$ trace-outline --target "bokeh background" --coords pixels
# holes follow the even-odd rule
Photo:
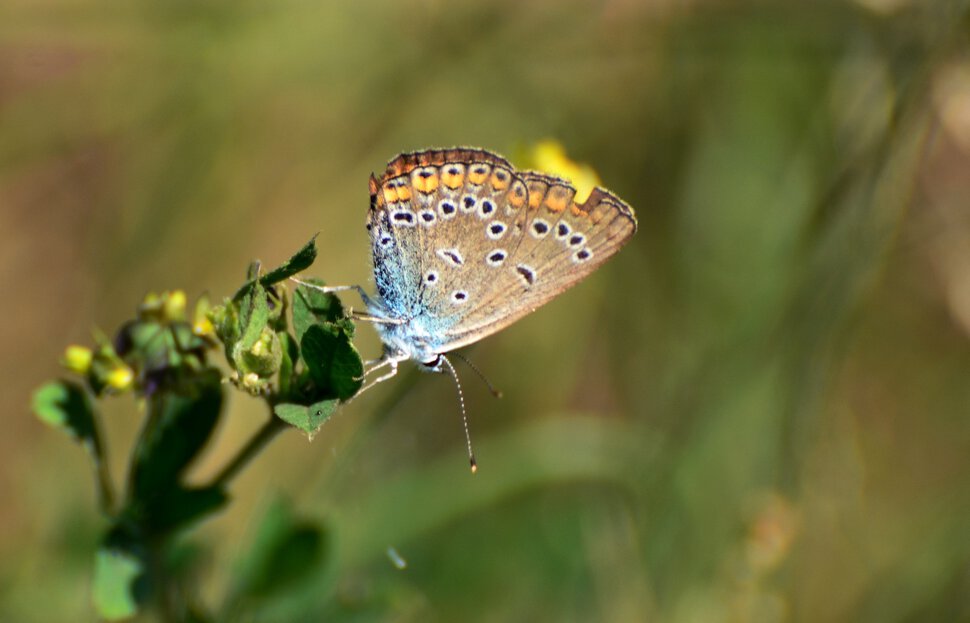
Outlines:
[[[407,373],[341,410],[312,443],[287,431],[233,484],[233,504],[190,534],[202,551],[197,597],[227,619],[281,621],[970,621],[970,9],[965,1],[881,0],[794,2],[631,0],[461,3],[438,0],[339,2],[6,0],[0,6],[0,272],[5,314],[0,327],[0,620],[9,621],[95,620],[88,593],[94,551],[103,528],[84,452],[28,414],[29,395],[38,384],[61,373],[56,362],[68,343],[89,343],[93,326],[113,332],[147,292],[175,288],[219,298],[238,287],[250,258],[277,264],[319,231],[320,257],[311,272],[333,283],[368,283],[367,176],[400,150],[460,144],[483,146],[516,159],[538,141],[555,140],[637,210],[641,229],[630,245],[589,280],[467,354],[506,395],[497,402],[466,368],[462,371],[480,472],[469,475],[454,387],[446,377]],[[263,515],[282,498],[299,517],[328,526],[326,563],[247,612],[220,613]],[[193,475],[210,477],[265,420],[259,405],[236,393],[217,437]],[[110,401],[106,421],[113,473],[120,480],[140,417],[132,398]],[[358,346],[367,358],[380,348],[371,328],[360,328]]]

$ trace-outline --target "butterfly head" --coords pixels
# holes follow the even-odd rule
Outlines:
[[[399,323],[379,323],[374,325],[389,355],[394,358],[402,361],[406,359],[412,360],[427,368],[440,368],[440,354],[432,334],[423,324],[422,320],[418,318],[411,318]]]

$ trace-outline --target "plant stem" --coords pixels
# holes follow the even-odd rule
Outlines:
[[[102,512],[109,517],[114,513],[115,505],[114,488],[108,470],[106,458],[102,456],[97,458],[95,467],[98,489],[99,505]]]
[[[212,482],[212,486],[224,487],[245,467],[247,463],[260,453],[265,446],[280,432],[286,428],[287,424],[273,414],[269,420],[261,427],[238,453],[221,471]]]

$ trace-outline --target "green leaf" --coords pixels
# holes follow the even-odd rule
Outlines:
[[[310,326],[301,339],[301,351],[312,379],[322,395],[335,397],[345,401],[356,393],[362,384],[363,364],[356,349],[352,344],[346,322]]]
[[[102,509],[108,509],[112,504],[113,490],[104,461],[104,454],[102,438],[98,424],[98,417],[85,390],[77,384],[66,381],[57,381],[47,383],[36,390],[32,399],[32,410],[40,420],[51,426],[65,431],[85,448],[92,460],[98,483]]]
[[[100,616],[108,620],[117,620],[130,617],[137,613],[139,607],[131,589],[136,579],[143,571],[142,561],[123,551],[102,549],[97,552],[95,562],[93,589],[94,604]]]
[[[129,618],[137,613],[140,605],[147,601],[149,586],[147,564],[144,545],[120,527],[115,527],[110,531],[96,554],[92,592],[93,601],[98,614],[106,620],[117,620]]]
[[[334,322],[344,317],[344,311],[340,299],[332,293],[325,293],[313,288],[301,285],[296,288],[293,299],[293,322],[295,335],[298,342],[302,341],[303,335],[309,327],[322,322]],[[323,286],[323,281],[318,279],[309,279],[307,283],[312,283]]]
[[[177,486],[149,499],[148,507],[143,508],[146,524],[149,530],[156,534],[174,531],[203,518],[224,506],[228,500],[228,494],[219,486],[195,488]]]
[[[270,311],[265,290],[260,283],[256,282],[249,293],[244,296],[239,303],[242,334],[236,346],[237,352],[249,350],[259,338],[269,321]]]
[[[316,234],[296,254],[279,267],[268,272],[259,280],[262,285],[267,286],[280,282],[305,270],[315,261],[317,254],[315,243]]]
[[[81,386],[67,381],[53,381],[45,384],[35,391],[32,398],[32,410],[39,419],[50,426],[63,430],[80,443],[99,461],[102,457],[102,447],[99,433],[95,419],[95,413],[87,394]]]
[[[299,357],[299,348],[292,336],[285,332],[278,332],[277,335],[281,346],[282,356],[279,367],[279,391],[281,396],[287,396],[290,394],[295,364]]]
[[[251,549],[244,560],[236,567],[240,572],[229,600],[229,609],[246,608],[255,602],[289,593],[295,584],[314,577],[314,573],[326,558],[329,543],[328,532],[320,525],[294,516],[289,504],[279,501],[271,506],[260,524]]]
[[[139,439],[135,450],[130,481],[132,495],[138,502],[147,503],[154,497],[162,496],[175,487],[183,472],[206,444],[218,420],[223,398],[221,376],[216,369],[208,369],[197,377],[192,384],[175,391],[159,391],[149,398],[147,424]]]
[[[233,300],[237,301],[250,294],[255,285],[268,286],[283,281],[301,272],[310,266],[315,261],[317,254],[315,236],[285,263],[256,279],[258,271],[258,263],[251,265],[248,275],[248,280],[234,295]]]
[[[290,403],[281,403],[274,406],[274,413],[282,420],[306,433],[311,438],[319,428],[334,412],[338,403],[336,399],[322,401],[309,405],[305,405]]]

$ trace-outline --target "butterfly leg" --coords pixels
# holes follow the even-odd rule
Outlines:
[[[351,309],[350,315],[354,320],[367,322],[371,322],[375,324],[381,324],[398,325],[405,324],[408,320],[401,318],[389,318],[382,316],[361,312]]]
[[[357,291],[364,301],[368,300],[367,294],[360,285],[335,286],[323,286],[304,281],[295,277],[290,277],[290,280],[300,285],[325,293],[331,293],[352,290]]]
[[[365,371],[364,376],[386,366],[390,366],[390,371],[371,381],[362,387],[351,399],[345,402],[349,402],[357,398],[365,392],[380,383],[394,377],[398,372],[398,367],[399,363],[408,359],[407,355],[396,355],[392,356],[385,356],[375,365]]]

